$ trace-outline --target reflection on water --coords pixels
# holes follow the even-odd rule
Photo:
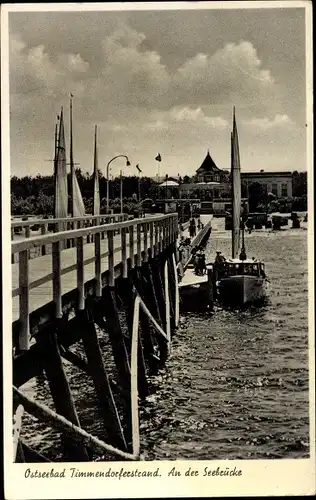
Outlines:
[[[257,256],[264,260],[270,281],[268,302],[261,308],[251,308],[245,311],[228,311],[218,308],[213,315],[188,314],[182,317],[180,327],[173,340],[172,353],[165,368],[150,380],[153,391],[141,408],[141,449],[145,459],[209,459],[292,458],[308,456],[309,427],[308,414],[308,337],[307,314],[307,232],[302,229],[267,233],[254,231],[247,239],[248,257]],[[98,413],[93,386],[89,377],[67,363],[67,370],[82,426],[104,440],[103,427]],[[28,417],[22,431],[26,441],[55,460],[60,459],[58,434]],[[230,233],[214,232],[207,248],[207,261],[214,258],[216,250],[220,250],[227,256],[230,252]],[[53,408],[46,381],[35,379],[22,388]],[[108,340],[102,335],[102,349],[106,349]]]

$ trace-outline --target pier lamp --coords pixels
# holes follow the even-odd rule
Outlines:
[[[106,168],[107,186],[107,201],[106,208],[108,214],[109,212],[109,168],[111,163],[116,159],[122,157],[126,159],[126,166],[130,166],[131,164],[127,155],[124,155],[120,154],[122,155],[117,155],[111,159],[108,163]],[[120,172],[120,182],[121,202],[121,214],[123,210],[122,209],[123,204],[122,197],[122,169]]]

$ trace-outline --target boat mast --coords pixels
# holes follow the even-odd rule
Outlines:
[[[70,212],[72,217],[74,217],[74,198],[73,200],[74,194],[74,170],[73,149],[73,133],[72,112],[72,94],[70,94],[70,176],[71,180],[70,185],[70,205],[71,203]]]
[[[97,125],[95,125],[94,144],[94,161],[93,182],[94,186],[93,199],[93,215],[99,215],[100,213],[100,201],[99,182],[98,161],[97,140]]]
[[[55,217],[56,207],[56,192],[57,172],[57,164],[58,144],[58,125],[59,115],[57,115],[57,120],[55,126],[54,145],[54,158],[53,162],[54,176],[54,204],[53,211]]]
[[[240,257],[239,255],[240,260],[246,260],[247,258],[245,247],[244,231],[245,225],[245,223],[242,219],[241,224],[241,234],[242,238],[241,247]]]
[[[240,247],[240,232],[241,210],[241,190],[240,167],[240,159],[239,152],[238,135],[236,122],[235,115],[235,107],[233,107],[233,130],[231,134],[231,178],[232,200],[232,259],[237,258]]]

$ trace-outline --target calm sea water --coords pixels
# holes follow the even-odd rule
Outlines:
[[[260,308],[255,308],[242,312],[233,312],[217,309],[214,315],[209,317],[191,314],[182,317],[181,327],[174,338],[171,357],[161,375],[154,380],[157,390],[143,410],[142,448],[147,459],[218,459],[285,458],[306,457],[309,453],[308,380],[307,236],[307,232],[302,229],[266,233],[262,231],[254,232],[246,238],[248,255],[259,257],[266,263],[266,271],[270,280],[267,304]],[[230,232],[214,232],[206,250],[208,260],[214,259],[216,250],[222,251],[226,256],[230,256]]]
[[[267,303],[260,308],[254,308],[241,312],[229,312],[218,308],[213,316],[189,314],[181,317],[180,327],[174,336],[171,355],[164,369],[151,380],[153,391],[141,408],[141,451],[146,460],[201,459],[296,458],[309,456],[308,380],[307,231],[302,229],[276,232],[255,231],[247,237],[248,257],[258,256],[266,263],[266,271],[270,281]],[[94,390],[90,378],[67,364],[67,370],[82,427],[104,439],[103,428],[95,402]],[[24,421],[22,433],[26,441],[55,461],[61,458],[57,434],[29,417]],[[207,247],[207,260],[212,260],[217,249],[230,256],[230,232],[214,231]],[[53,408],[46,382],[36,378],[22,388]],[[108,340],[102,335],[102,348],[109,349]]]

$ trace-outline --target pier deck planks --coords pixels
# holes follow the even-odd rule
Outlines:
[[[36,310],[53,300],[53,295],[52,280],[51,280],[29,291],[29,313]],[[52,255],[50,254],[29,260],[29,279],[30,283],[52,272]],[[77,288],[77,269],[62,275],[62,295]],[[77,263],[77,249],[75,248],[65,249],[61,251],[61,270]],[[114,237],[114,265],[121,263],[121,235],[119,234]],[[95,277],[95,263],[92,262],[84,266],[84,283]],[[19,286],[19,263],[11,264],[12,272],[12,291]],[[83,246],[84,260],[95,257],[95,247],[94,243],[88,243]],[[12,298],[12,323],[19,318],[19,296]],[[106,255],[101,260],[101,268],[103,273],[108,270],[108,256]],[[108,252],[108,241],[106,237],[101,243],[101,253]],[[134,244],[136,247],[136,231],[134,237]],[[129,250],[129,245],[127,240],[127,246]],[[127,251],[127,255],[129,258],[129,251]]]

